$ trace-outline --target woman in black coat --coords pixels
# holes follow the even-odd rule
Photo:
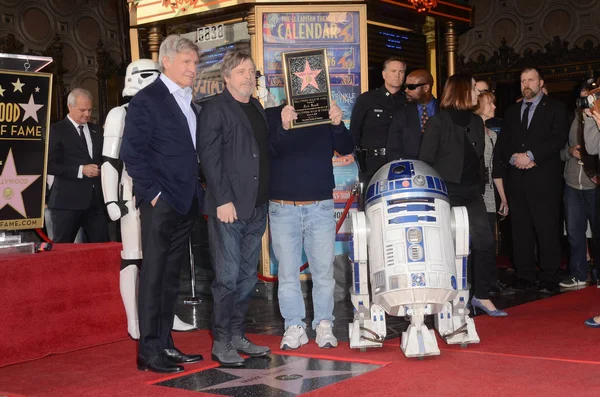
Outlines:
[[[479,93],[474,80],[469,74],[455,74],[448,79],[441,99],[440,112],[428,120],[422,141],[419,158],[433,166],[440,175],[446,184],[451,206],[465,206],[468,212],[471,241],[471,253],[473,294],[471,305],[475,311],[480,309],[492,316],[507,316],[506,312],[497,309],[489,297],[489,292],[495,284],[497,276],[494,239],[490,227],[482,195],[484,188],[484,125],[482,119],[471,111],[476,107]]]

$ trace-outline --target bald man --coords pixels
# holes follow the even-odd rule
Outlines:
[[[400,109],[394,114],[390,128],[388,140],[388,146],[387,150],[390,154],[388,157],[389,161],[401,158],[415,159],[418,157],[422,135],[425,129],[428,119],[434,115],[439,111],[439,107],[437,99],[432,95],[433,77],[427,70],[419,69],[410,73],[406,78],[405,91],[407,104],[404,108]]]

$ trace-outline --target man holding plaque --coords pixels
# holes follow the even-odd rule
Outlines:
[[[333,102],[327,114],[333,123],[316,125],[290,130],[291,124],[298,119],[298,112],[290,105],[267,109],[271,146],[271,173],[269,215],[273,250],[279,263],[278,274],[279,283],[278,294],[280,311],[285,321],[285,332],[280,345],[281,349],[296,349],[308,342],[303,320],[306,316],[299,278],[299,265],[301,261],[303,246],[308,258],[313,285],[312,293],[314,312],[312,328],[316,330],[316,344],[322,348],[337,347],[337,340],[333,334],[334,286],[333,270],[335,235],[334,201],[331,193],[335,186],[332,161],[334,151],[345,155],[353,152],[352,137],[342,121],[342,110]]]
[[[287,103],[293,107],[296,113],[296,118],[291,120],[289,128],[295,128],[330,123],[329,113],[331,108],[330,97],[331,92],[329,79],[328,62],[325,49],[317,49],[291,52],[283,52],[282,55]]]
[[[384,81],[383,86],[359,95],[352,111],[350,130],[357,149],[357,157],[360,170],[359,174],[360,182],[364,184],[365,188],[376,171],[387,162],[386,149],[390,127],[394,113],[405,105],[406,101],[404,93],[401,89],[404,83],[406,68],[406,64],[401,58],[394,56],[384,60],[382,74]]]

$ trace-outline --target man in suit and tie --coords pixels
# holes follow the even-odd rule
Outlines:
[[[100,166],[102,159],[103,131],[101,127],[89,122],[92,111],[92,95],[86,90],[77,87],[68,96],[67,103],[69,112],[66,118],[52,125],[49,138],[48,174],[55,176],[49,196],[48,207],[51,211],[54,241],[60,243],[73,243],[79,229],[83,228],[88,242],[108,242],[108,228],[107,217],[103,203],[103,196],[100,178]]]
[[[203,105],[200,116],[199,127],[200,157],[207,184],[205,212],[208,216],[209,244],[215,276],[212,284],[213,310],[212,328],[214,340],[212,358],[223,366],[239,367],[246,365],[239,353],[255,357],[271,353],[267,346],[257,346],[245,337],[245,324],[250,296],[257,282],[257,271],[262,237],[265,231],[268,210],[269,186],[268,126],[265,112],[259,101],[252,97],[256,84],[256,69],[250,54],[239,51],[226,53],[221,68],[221,73],[226,85],[224,91]]]
[[[433,83],[433,76],[427,71],[423,69],[419,69],[410,73],[407,77],[405,87],[405,91],[407,103],[404,107],[395,111],[389,131],[388,144],[389,160],[404,158],[414,159],[418,158],[422,135],[428,120],[439,111],[439,107],[437,99],[433,95],[432,91]]]
[[[173,325],[175,304],[179,289],[179,278],[181,265],[186,257],[188,241],[195,219],[200,213],[204,195],[199,179],[199,165],[197,147],[197,113],[192,100],[192,85],[196,75],[196,66],[199,60],[198,47],[191,41],[178,35],[171,35],[164,40],[159,49],[159,62],[162,73],[153,83],[138,92],[129,103],[120,154],[133,181],[134,196],[140,211],[143,261],[139,281],[138,304],[140,337],[137,364],[138,369],[162,373],[170,373],[184,371],[180,364],[197,362],[203,359],[201,355],[184,354],[174,346],[171,331]]]
[[[508,168],[508,189],[511,214],[514,259],[518,278],[515,286],[519,289],[533,289],[536,284],[536,266],[535,247],[537,241],[541,272],[539,276],[539,291],[546,293],[556,292],[558,286],[557,273],[561,259],[560,242],[561,226],[559,216],[560,212],[563,165],[560,158],[560,152],[566,142],[569,129],[567,109],[565,105],[545,95],[542,90],[544,83],[540,70],[533,68],[526,68],[521,72],[520,79],[523,101],[509,107],[505,113],[503,129],[498,138],[496,160],[500,165]]]

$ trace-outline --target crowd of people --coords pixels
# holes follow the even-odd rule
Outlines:
[[[213,283],[212,359],[224,366],[237,367],[245,364],[242,354],[254,357],[270,354],[270,348],[254,344],[245,334],[245,319],[251,293],[257,281],[257,267],[262,237],[269,221],[274,254],[279,264],[279,308],[286,325],[280,348],[296,349],[307,343],[305,306],[298,277],[303,248],[309,260],[312,277],[313,328],[319,348],[337,347],[333,329],[333,267],[335,234],[332,154],[356,154],[361,182],[367,184],[379,167],[396,158],[418,159],[431,165],[445,181],[451,205],[467,207],[471,237],[471,307],[493,316],[507,316],[490,299],[498,288],[513,291],[535,289],[552,294],[560,285],[569,287],[585,285],[588,267],[585,229],[589,221],[594,232],[600,196],[596,194],[596,176],[587,174],[583,159],[592,162],[600,151],[600,115],[587,110],[578,113],[569,131],[567,106],[543,93],[544,79],[538,68],[527,68],[519,75],[523,99],[506,110],[500,133],[495,126],[495,97],[488,83],[461,73],[449,77],[439,100],[433,96],[434,78],[427,70],[417,69],[406,75],[407,63],[395,56],[383,62],[383,86],[359,95],[352,113],[350,131],[343,123],[341,109],[333,102],[329,112],[331,123],[289,130],[298,116],[293,106],[285,105],[265,110],[254,96],[256,67],[250,55],[241,51],[227,52],[220,68],[226,89],[199,108],[193,103],[192,88],[200,55],[196,43],[174,34],[161,43],[155,78],[131,95],[127,109],[121,113],[123,141],[107,162],[121,158],[133,183],[133,197],[117,200],[103,200],[101,176],[103,128],[89,122],[93,98],[86,90],[76,89],[68,96],[69,116],[51,128],[48,171],[55,176],[49,202],[57,242],[72,242],[81,227],[91,242],[107,241],[105,201],[113,221],[139,209],[139,240],[144,257],[139,276],[138,312],[130,320],[139,325],[138,369],[159,372],[180,372],[185,364],[203,360],[202,355],[181,353],[173,344],[174,309],[179,287],[179,276],[194,221],[201,213],[207,215],[211,260],[215,275]],[[512,222],[513,258],[518,277],[514,286],[508,287],[497,281],[495,237],[498,216],[507,217],[510,207]],[[563,189],[567,228],[571,250],[569,279],[557,280],[560,263],[560,208]],[[588,326],[600,327],[600,316],[585,321]],[[538,256],[541,271],[535,270]]]
[[[552,294],[563,288],[573,288],[587,286],[593,257],[600,257],[597,230],[600,220],[595,215],[600,205],[600,195],[596,194],[599,179],[596,174],[600,141],[597,122],[600,117],[590,109],[577,109],[569,130],[569,113],[565,104],[549,96],[540,70],[534,67],[523,69],[520,74],[521,97],[505,111],[503,120],[495,118],[495,96],[488,81],[477,81],[467,74],[455,74],[447,79],[440,102],[431,95],[432,78],[426,70],[415,70],[408,75],[404,84],[386,69],[406,71],[408,65],[399,58],[393,56],[383,63],[383,86],[360,96],[357,101],[360,111],[354,110],[351,125],[360,165],[361,182],[368,183],[378,165],[397,158],[419,159],[431,164],[446,182],[451,205],[466,206],[469,216],[472,254],[469,259],[471,267],[472,306],[474,310],[480,309],[492,316],[506,316],[505,312],[497,309],[489,297],[495,293],[512,294],[532,290]],[[509,215],[509,207],[511,215],[512,258],[516,272],[515,282],[508,287],[497,279],[495,237],[499,221]],[[570,250],[569,275],[560,279],[561,249],[561,203],[564,203],[565,224]],[[585,98],[597,84],[587,80],[581,85],[580,95]],[[600,327],[600,316],[585,321],[588,326]],[[403,106],[399,97],[400,87],[404,87],[407,103]],[[588,248],[588,238],[593,237],[593,249]]]

